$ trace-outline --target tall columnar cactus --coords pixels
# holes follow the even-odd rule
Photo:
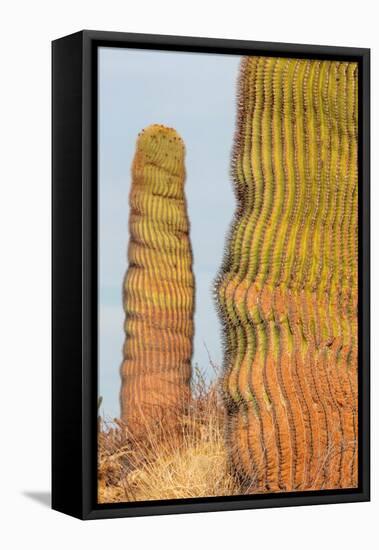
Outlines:
[[[249,57],[242,61],[239,89],[240,100],[232,170],[238,205],[223,264],[216,285],[217,300],[224,325],[225,362],[222,386],[227,412],[227,441],[231,464],[252,491],[284,491],[357,486],[357,480],[357,175],[357,67],[355,63],[261,57]]]
[[[173,423],[185,409],[189,401],[190,388],[194,301],[194,281],[192,269],[192,255],[189,236],[189,227],[184,190],[185,173],[184,162],[185,148],[182,140],[175,130],[159,125],[152,125],[139,134],[132,169],[132,182],[130,194],[130,239],[128,251],[129,266],[123,284],[123,298],[125,314],[125,339],[122,368],[121,411],[123,419],[132,433],[140,434],[157,422],[173,429]]]

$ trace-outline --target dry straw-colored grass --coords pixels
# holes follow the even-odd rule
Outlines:
[[[187,414],[178,420],[181,427],[180,433],[172,433],[164,426],[160,425],[148,430],[144,439],[134,440],[128,434],[126,427],[118,420],[108,422],[99,417],[98,457],[98,499],[99,503],[143,501],[231,495],[241,494],[243,491],[228,467],[224,438],[224,412],[218,396],[215,383],[207,384],[201,372],[195,368],[192,385],[192,400]]]

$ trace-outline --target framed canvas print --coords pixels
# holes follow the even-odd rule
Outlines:
[[[369,499],[369,49],[84,31],[53,41],[53,508],[82,519],[364,501]]]

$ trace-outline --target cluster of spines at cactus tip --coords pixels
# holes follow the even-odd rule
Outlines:
[[[139,134],[132,169],[132,181],[130,195],[130,206],[128,259],[129,263],[123,286],[123,299],[125,314],[125,342],[123,351],[121,401],[122,417],[131,433],[140,433],[158,422],[172,424],[186,408],[189,398],[193,331],[194,283],[192,268],[192,254],[189,236],[189,224],[184,189],[185,176],[184,159],[185,151],[183,141],[174,129],[158,125],[151,125]]]
[[[357,64],[347,62],[261,57],[243,58],[239,82],[239,103],[232,169],[237,206],[228,239],[224,261],[216,282],[217,303],[222,321],[225,353],[222,388],[227,414],[226,438],[232,467],[252,491],[279,491],[350,487],[357,486],[357,193]]]

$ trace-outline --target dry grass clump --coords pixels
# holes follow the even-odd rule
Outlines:
[[[145,438],[137,440],[132,438],[120,421],[106,422],[103,418],[99,418],[98,457],[98,499],[100,503],[141,501],[233,495],[243,492],[228,466],[224,440],[224,412],[217,394],[215,383],[207,384],[201,372],[195,368],[192,385],[192,397],[189,409],[185,416],[178,419],[179,431],[172,432],[161,424],[148,428]]]

